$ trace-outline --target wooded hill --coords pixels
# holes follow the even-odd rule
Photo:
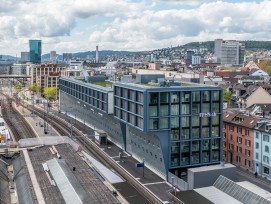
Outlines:
[[[271,41],[240,41],[241,43],[245,45],[246,50],[271,50]],[[208,48],[212,53],[214,50],[214,41],[208,41],[204,42],[194,42],[188,43],[182,46],[185,48],[188,49],[202,48]]]

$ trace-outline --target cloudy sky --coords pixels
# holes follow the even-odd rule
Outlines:
[[[271,40],[271,0],[256,0],[252,1],[248,0],[226,0],[222,1],[206,0],[0,0],[0,54],[20,55],[20,51],[28,51],[28,39],[41,39],[43,43],[42,52],[47,53],[52,50],[56,50],[60,54],[67,52],[92,51],[98,44],[100,50],[127,50],[131,51],[148,50],[184,44],[188,42],[213,40],[217,38],[244,40]]]

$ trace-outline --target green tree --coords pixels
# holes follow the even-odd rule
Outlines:
[[[33,83],[33,84],[29,86],[29,90],[35,92],[37,92],[41,90],[41,86],[40,88],[36,83]]]
[[[16,90],[21,90],[22,89],[22,85],[20,84],[16,84],[15,87]]]
[[[262,70],[266,72],[270,75],[271,75],[271,60],[262,60],[264,61],[260,61],[259,66]]]
[[[230,104],[232,97],[232,93],[231,92],[226,90],[225,88],[223,91],[223,101],[225,101],[229,104]]]
[[[57,91],[56,87],[47,87],[45,88],[44,89],[44,94],[45,98],[49,100],[49,101],[53,101],[56,100],[56,95]]]

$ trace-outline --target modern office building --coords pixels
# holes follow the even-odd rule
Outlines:
[[[36,64],[40,64],[41,62],[42,45],[42,41],[40,40],[29,40],[29,46],[30,50],[29,54],[30,58],[30,62]]]
[[[218,87],[204,85],[172,83],[165,86],[153,85],[142,85],[131,83],[116,82],[112,87],[103,87],[73,79],[74,78],[61,77],[59,94],[60,102],[60,110],[69,114],[92,126],[96,129],[101,129],[108,133],[109,138],[140,161],[144,160],[147,165],[163,177],[167,179],[168,171],[182,178],[186,178],[188,168],[219,163],[222,159],[222,89]]]
[[[216,39],[215,42],[215,48],[214,53],[217,58],[217,62],[222,64],[225,65],[240,65],[244,63],[245,46],[238,42],[239,41],[231,40],[225,41],[221,39]]]
[[[185,61],[186,65],[191,65],[192,63],[192,57],[195,53],[195,52],[191,50],[187,50],[189,51],[186,51]]]
[[[13,63],[12,61],[4,61],[0,60],[0,74],[10,74],[11,70],[11,65],[12,67]]]
[[[96,46],[96,51],[95,62],[98,63],[99,63],[99,53],[98,46]]]
[[[30,53],[28,52],[21,52],[21,62],[29,62],[30,60]]]
[[[56,60],[57,56],[56,51],[51,51],[50,54],[50,59],[51,63],[55,64],[56,62]]]
[[[27,75],[27,67],[29,67],[29,65],[27,64],[13,64],[11,68],[12,71],[11,72],[12,74],[17,75]]]
[[[63,61],[68,62],[70,60],[72,60],[72,53],[63,53],[62,55]]]
[[[216,39],[214,42],[214,54],[216,57],[216,63],[221,63],[221,50],[223,39]]]
[[[199,55],[193,55],[192,58],[192,65],[197,65],[201,64],[201,56]]]

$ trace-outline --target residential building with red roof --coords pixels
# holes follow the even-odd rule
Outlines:
[[[242,113],[223,112],[223,117],[223,157],[225,161],[249,170],[250,171],[254,171],[253,164],[253,157],[254,135],[254,128],[259,118],[252,116],[246,115]]]

